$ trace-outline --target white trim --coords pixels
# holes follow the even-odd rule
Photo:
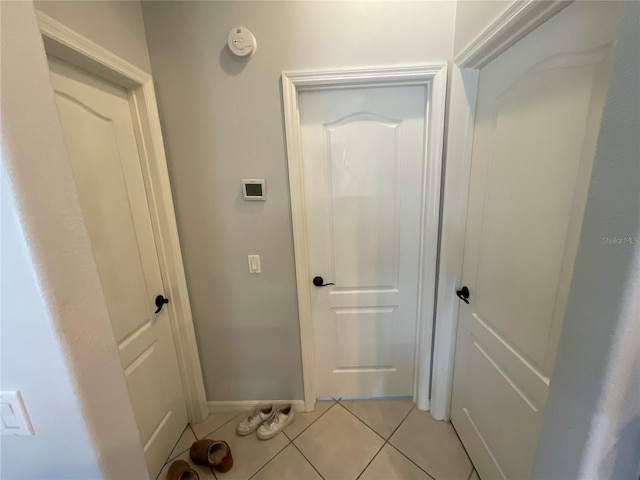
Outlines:
[[[420,409],[429,409],[429,393],[437,249],[443,140],[447,69],[446,62],[437,64],[324,71],[282,72],[282,85],[292,214],[303,372],[305,410],[312,411],[315,404],[314,351],[315,347],[313,338],[309,257],[307,234],[306,213],[298,96],[299,91],[362,86],[391,86],[412,85],[423,86],[427,89],[426,134],[428,139],[424,162],[426,166],[423,182],[423,194],[418,311],[418,317],[414,387],[414,400]]]
[[[152,78],[149,74],[132,65],[48,16],[38,11],[36,13],[47,54],[61,59],[73,65],[128,89],[134,125],[138,142],[142,167],[155,237],[163,283],[171,299],[168,310],[178,361],[189,421],[194,422],[204,420],[209,411],[205,395],[204,386],[181,254],[164,148]]]
[[[209,413],[215,413],[235,411],[250,411],[259,406],[271,405],[280,406],[291,404],[294,411],[299,412],[305,412],[305,404],[304,400],[249,400],[247,401],[208,401]]]
[[[438,420],[449,420],[459,301],[455,294],[455,289],[460,285],[462,270],[468,194],[470,175],[478,74],[478,70],[465,69],[461,70],[454,66],[451,76],[447,147],[444,180],[443,214],[439,271],[431,393],[431,415]]]
[[[465,47],[455,58],[455,63],[462,68],[475,68],[479,69],[510,47],[527,34],[570,4],[573,0],[551,0],[547,1],[531,0],[520,0],[514,2],[490,25]]]

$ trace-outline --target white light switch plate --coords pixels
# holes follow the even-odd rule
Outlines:
[[[248,255],[249,273],[261,273],[260,255]]]
[[[4,391],[0,393],[0,410],[1,414],[0,431],[1,435],[25,435],[27,436],[34,435],[34,431],[24,404],[20,391]]]

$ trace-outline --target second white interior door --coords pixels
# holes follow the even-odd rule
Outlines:
[[[619,2],[575,2],[507,50],[480,70],[462,280],[470,291],[469,304],[461,303],[458,326],[451,419],[480,476],[486,479],[530,479],[533,463],[553,374],[557,349],[568,298],[593,159],[607,90],[613,48],[622,7]]]
[[[413,395],[419,264],[426,99],[426,88],[417,86],[336,89],[302,92],[299,99],[304,162],[305,192],[311,273],[334,285],[312,287],[312,310],[315,345],[316,397],[362,397],[409,396]]]
[[[166,307],[155,314],[154,297],[165,292],[163,285],[127,92],[119,87],[54,59],[50,59],[51,76],[84,217],[111,321],[148,469],[152,479],[157,475],[187,423],[187,415],[172,332]]]

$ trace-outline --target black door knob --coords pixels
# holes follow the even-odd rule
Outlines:
[[[155,299],[155,304],[157,308],[155,312],[155,313],[159,313],[162,309],[164,305],[169,303],[169,299],[165,297],[162,295],[158,295]]]
[[[315,276],[312,281],[314,285],[318,287],[322,287],[330,285],[335,285],[335,283],[326,283],[325,285],[323,278],[320,276]]]
[[[467,304],[469,304],[469,300],[468,300],[470,293],[468,287],[464,286],[462,288],[456,291],[457,296]]]

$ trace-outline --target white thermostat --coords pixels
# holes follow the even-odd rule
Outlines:
[[[266,185],[264,179],[242,179],[243,197],[245,200],[254,201],[266,201]]]
[[[234,55],[242,57],[254,55],[257,47],[257,42],[254,36],[247,28],[240,26],[232,28],[228,36],[228,44],[229,48]]]

